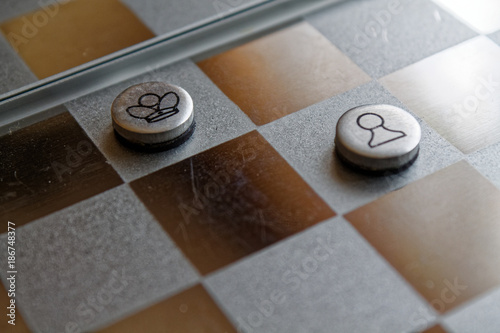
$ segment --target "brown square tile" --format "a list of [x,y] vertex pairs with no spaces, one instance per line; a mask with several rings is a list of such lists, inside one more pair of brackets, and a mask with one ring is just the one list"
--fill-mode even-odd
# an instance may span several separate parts
[[[18,227],[33,220],[78,202],[123,183],[121,179],[73,118],[67,111],[54,117],[4,136],[0,138],[0,207],[0,220],[14,222]],[[3,222],[0,226],[0,232],[6,232],[7,224]]]
[[117,323],[98,332],[101,333],[134,333],[138,332],[159,333],[167,332],[172,333],[197,332],[237,333],[235,329],[214,302],[209,295],[200,284],[190,289],[148,308]]
[[15,309],[15,316],[14,325],[8,323],[14,318],[8,316],[11,310],[7,307],[12,307],[11,303],[11,299],[8,294],[0,282],[0,307],[3,311],[5,308],[5,313],[0,321],[0,332],[5,333],[29,333],[30,331],[24,321],[20,312],[19,306],[20,306],[18,302],[14,303]]
[[334,215],[333,211],[322,200],[271,146],[261,135],[254,131],[154,173],[131,183],[133,189],[200,272],[206,274],[224,266]]
[[444,330],[441,326],[437,325],[436,325],[422,332],[423,333],[448,333],[448,332]]
[[354,226],[439,312],[444,312],[459,305],[500,284],[500,191],[468,164],[464,162],[460,162],[385,196],[350,213],[345,216]]
[[500,30],[500,2],[497,0],[477,0],[473,1],[467,0],[433,0],[449,11],[462,19],[466,23],[481,33],[486,34]]
[[0,29],[12,46],[19,54],[37,77],[41,79],[69,69],[154,37],[153,33],[136,17],[134,13],[118,0],[73,0],[63,4],[56,4],[5,22],[0,25]]
[[465,153],[470,153],[500,141],[500,47],[486,37],[478,37],[432,56],[385,77],[380,80],[387,89],[434,128],[438,132],[449,141]]
[[265,124],[368,82],[370,78],[314,28],[307,23],[299,23],[198,63],[199,66],[224,93],[234,102],[258,125]]

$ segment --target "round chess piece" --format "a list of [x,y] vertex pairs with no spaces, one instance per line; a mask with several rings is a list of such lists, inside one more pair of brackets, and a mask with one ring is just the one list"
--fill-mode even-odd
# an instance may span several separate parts
[[144,151],[160,151],[175,147],[183,143],[192,135],[195,125],[194,121],[193,102],[189,94],[183,89],[177,86],[161,82],[148,82],[129,87],[118,96],[113,103],[111,109],[112,122],[116,136],[122,143],[130,147]]
[[396,172],[406,169],[415,161],[418,156],[421,137],[421,129],[419,124],[413,116],[401,108],[389,105],[367,105],[354,108],[342,115],[337,124],[335,142],[337,154],[341,160],[352,168],[373,173]]

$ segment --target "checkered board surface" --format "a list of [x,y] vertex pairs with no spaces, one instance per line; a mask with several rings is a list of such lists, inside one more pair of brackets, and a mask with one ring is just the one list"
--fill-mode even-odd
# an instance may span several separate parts
[[[477,1],[379,0],[345,2],[306,17],[302,21],[217,54],[184,60],[50,109],[50,118],[0,137],[0,224],[0,275],[7,290],[7,221],[16,222],[16,327],[9,325],[5,314],[0,322],[0,332],[397,332],[500,333],[500,13],[498,1]],[[373,177],[350,171],[334,154],[335,124],[342,114],[354,106],[381,102],[405,108],[419,120],[423,134],[420,155],[414,165],[402,173]],[[184,87],[193,97],[197,127],[191,139],[174,150],[153,154],[138,153],[120,145],[112,133],[110,104],[121,91],[135,83],[160,80]],[[0,292],[1,309],[7,311],[7,291]]]

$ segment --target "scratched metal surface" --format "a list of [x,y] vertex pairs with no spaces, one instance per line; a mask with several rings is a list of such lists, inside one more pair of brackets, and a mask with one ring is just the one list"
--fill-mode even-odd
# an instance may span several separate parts
[[[266,89],[282,94],[297,91],[321,72],[318,62],[339,61],[322,74],[334,76],[335,89],[297,111],[285,108],[273,110],[273,118],[262,125],[254,123],[257,109],[248,109],[248,100],[269,98],[253,85],[243,107],[216,72],[206,69],[219,58],[208,57],[198,64],[189,58],[60,105],[59,115],[1,137],[0,223],[17,222],[17,327],[0,322],[1,332],[171,332],[445,332],[449,333],[500,332],[500,284],[498,246],[500,238],[500,122],[498,116],[500,89],[500,23],[490,18],[486,27],[478,25],[476,15],[490,17],[487,6],[498,6],[498,1],[479,1],[474,10],[463,11],[464,2],[417,0],[349,1],[321,11],[261,41],[280,43],[303,54],[286,53],[283,61],[276,61],[279,50],[266,51],[259,43],[223,52],[227,59],[249,59],[263,67],[249,72],[245,62],[226,68],[235,82],[251,85],[266,79]],[[421,153],[414,166],[399,174],[376,177],[358,174],[343,166],[334,155],[335,124],[342,113],[355,106],[370,103],[385,103],[402,107],[414,115],[422,127]],[[140,82],[160,80],[186,88],[194,100],[197,128],[191,139],[175,150],[154,154],[139,153],[123,147],[114,139],[109,111],[113,99],[127,87]],[[298,30],[320,35],[321,43],[305,41],[297,47],[288,34]],[[0,254],[0,275],[7,290],[6,256]],[[7,234],[0,235],[0,253],[6,253]],[[0,301],[4,310],[8,301],[5,291],[0,290]],[[159,22],[152,22],[153,29],[168,29]],[[293,66],[311,66],[311,71],[295,70]],[[341,80],[352,72],[359,80]],[[277,75],[288,68],[285,81]],[[306,59],[315,59],[316,68]]]

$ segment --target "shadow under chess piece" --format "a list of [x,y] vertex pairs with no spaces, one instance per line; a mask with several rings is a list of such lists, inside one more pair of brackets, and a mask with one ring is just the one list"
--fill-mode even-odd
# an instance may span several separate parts
[[385,121],[383,117],[377,114],[373,113],[364,113],[357,118],[357,122],[358,126],[362,128],[371,132],[371,138],[368,144],[371,148],[374,148],[405,137],[407,136],[403,131],[395,130],[390,129],[384,126]]

